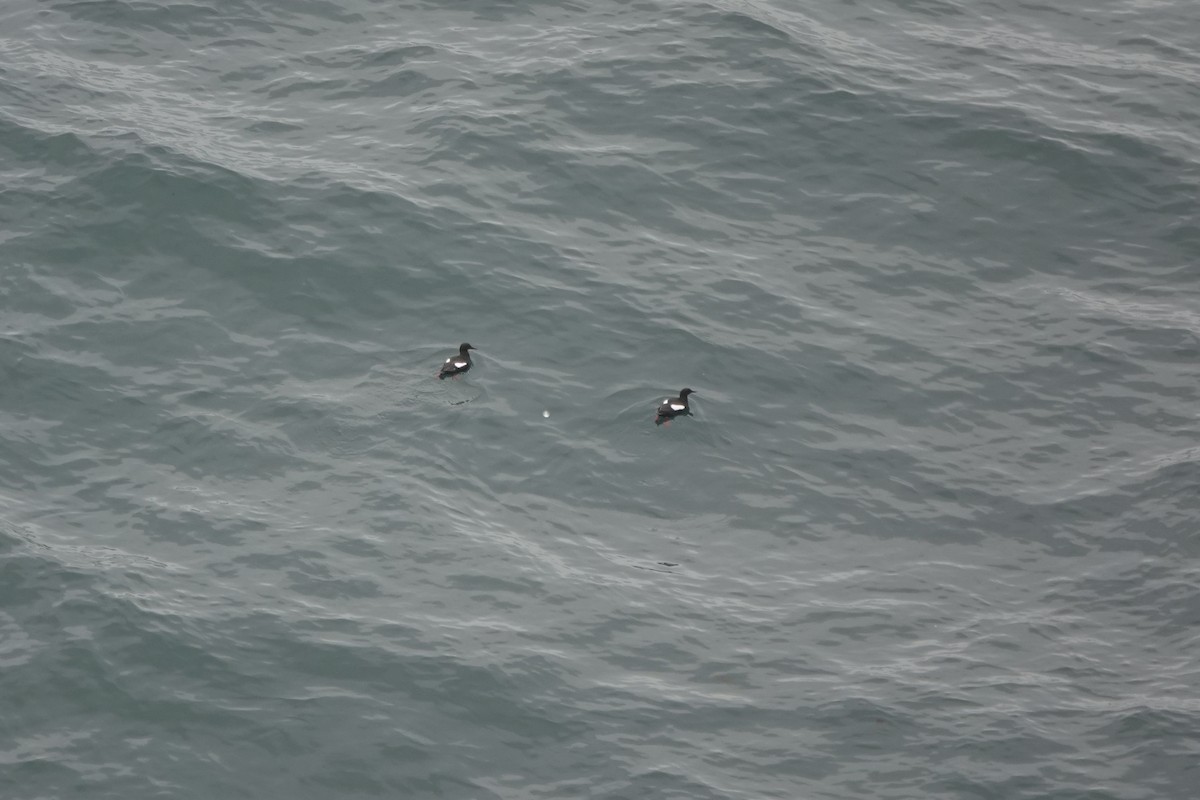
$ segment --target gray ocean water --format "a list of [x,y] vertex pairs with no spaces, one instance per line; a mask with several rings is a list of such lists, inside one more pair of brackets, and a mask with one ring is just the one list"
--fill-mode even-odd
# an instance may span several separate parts
[[[280,0],[5,0],[0,22],[0,799],[70,798],[598,798],[1189,800],[1200,785],[1200,345],[1200,10],[1192,0],[1093,0],[1054,4],[954,0],[447,2]],[[436,381],[437,366],[464,340],[477,347],[475,367],[460,380]],[[689,385],[695,415],[656,428],[654,406]]]

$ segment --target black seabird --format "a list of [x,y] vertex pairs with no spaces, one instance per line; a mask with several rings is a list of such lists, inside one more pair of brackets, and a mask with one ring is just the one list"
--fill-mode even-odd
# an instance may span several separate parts
[[695,392],[689,388],[685,388],[680,391],[679,397],[664,399],[657,409],[655,423],[660,425],[677,416],[684,415],[690,415],[690,408],[687,396]]
[[474,349],[469,343],[462,343],[459,348],[459,353],[446,359],[440,370],[438,375],[439,379],[459,375],[469,370],[472,365],[472,361],[468,351]]

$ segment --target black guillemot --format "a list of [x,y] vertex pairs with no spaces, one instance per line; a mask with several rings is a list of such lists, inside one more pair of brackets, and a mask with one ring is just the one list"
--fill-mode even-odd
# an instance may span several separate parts
[[695,393],[691,388],[684,388],[680,392],[678,397],[674,398],[664,399],[657,409],[655,424],[661,424],[677,416],[690,414],[688,395]]
[[469,370],[472,365],[472,361],[468,351],[474,349],[469,343],[462,343],[459,348],[459,353],[446,359],[440,370],[438,375],[439,379],[459,375]]

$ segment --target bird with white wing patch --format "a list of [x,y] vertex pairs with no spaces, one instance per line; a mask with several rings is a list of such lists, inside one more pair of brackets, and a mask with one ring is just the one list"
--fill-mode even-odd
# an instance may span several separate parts
[[676,416],[691,415],[688,396],[695,391],[689,388],[684,388],[680,392],[678,397],[664,399],[657,409],[656,414],[655,425],[661,425],[668,422]]
[[459,348],[459,353],[446,359],[439,371],[438,378],[443,379],[460,375],[469,370],[472,366],[472,362],[469,351],[476,348],[467,343],[462,343]]

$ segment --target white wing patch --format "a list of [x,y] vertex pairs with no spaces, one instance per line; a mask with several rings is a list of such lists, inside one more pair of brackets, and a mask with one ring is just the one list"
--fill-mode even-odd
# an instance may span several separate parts
[[672,410],[679,411],[683,410],[686,407],[683,405],[674,403],[670,403],[670,407]]
[[457,368],[461,368],[465,366],[466,366],[467,362],[463,361],[455,361],[454,364]]

